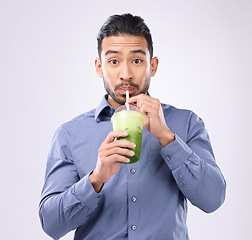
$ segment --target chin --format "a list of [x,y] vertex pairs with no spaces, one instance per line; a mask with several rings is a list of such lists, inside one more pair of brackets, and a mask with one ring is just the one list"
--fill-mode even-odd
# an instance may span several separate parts
[[126,101],[125,97],[116,97],[116,99],[114,99],[114,101],[121,105],[124,105]]

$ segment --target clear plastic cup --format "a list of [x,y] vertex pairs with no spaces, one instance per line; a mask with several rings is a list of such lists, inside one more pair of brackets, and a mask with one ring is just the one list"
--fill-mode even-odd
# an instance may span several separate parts
[[118,138],[118,140],[125,139],[131,142],[136,144],[136,147],[133,149],[129,149],[134,151],[134,156],[125,156],[130,159],[130,163],[134,163],[138,161],[140,156],[142,140],[143,125],[144,121],[144,116],[140,113],[138,108],[132,105],[129,105],[129,109],[128,111],[125,105],[124,105],[116,109],[115,115],[112,116],[111,121],[113,126],[113,130],[116,131],[125,131],[129,134],[127,135],[129,136],[125,137]]

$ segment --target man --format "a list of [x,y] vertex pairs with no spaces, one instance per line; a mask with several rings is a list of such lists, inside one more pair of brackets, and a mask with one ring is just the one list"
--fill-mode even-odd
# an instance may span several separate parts
[[[97,108],[86,113],[63,125],[56,131],[48,158],[45,181],[39,212],[43,228],[53,239],[58,239],[70,231],[76,229],[75,240],[88,239],[100,239],[175,240],[189,240],[186,224],[187,206],[187,199],[194,205],[206,212],[212,212],[221,206],[225,197],[225,181],[215,161],[207,132],[201,119],[189,110],[181,110],[165,104],[160,104],[159,100],[150,96],[148,92],[151,77],[155,75],[158,65],[158,59],[153,56],[153,51],[151,35],[142,18],[128,14],[111,16],[102,27],[98,36],[98,48],[99,58],[95,60],[96,71],[103,80],[107,93]],[[129,141],[115,140],[119,137],[127,136],[127,132],[112,131],[112,126],[110,120],[115,110],[126,101],[126,89],[131,94],[128,103],[136,105],[145,117],[141,155],[138,163],[130,164],[127,156],[132,156],[135,145]]]

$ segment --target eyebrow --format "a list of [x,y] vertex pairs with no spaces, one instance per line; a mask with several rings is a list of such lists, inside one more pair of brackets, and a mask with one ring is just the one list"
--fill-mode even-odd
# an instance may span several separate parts
[[109,54],[119,54],[121,52],[113,50],[108,50],[107,52],[106,50],[105,56]]
[[129,53],[141,53],[145,55],[146,55],[146,52],[140,49],[138,50],[134,50]]
[[[120,51],[112,50],[108,50],[107,52],[106,50],[105,56],[111,54],[121,54],[121,52]],[[146,55],[146,52],[140,49],[138,50],[133,50],[130,52],[131,54],[140,53],[144,55]]]

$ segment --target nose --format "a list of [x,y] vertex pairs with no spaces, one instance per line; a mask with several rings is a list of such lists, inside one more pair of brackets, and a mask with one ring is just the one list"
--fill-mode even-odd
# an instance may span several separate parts
[[122,67],[121,66],[120,76],[120,80],[128,81],[132,81],[133,77],[133,74],[130,67],[128,63],[125,63],[121,65]]

